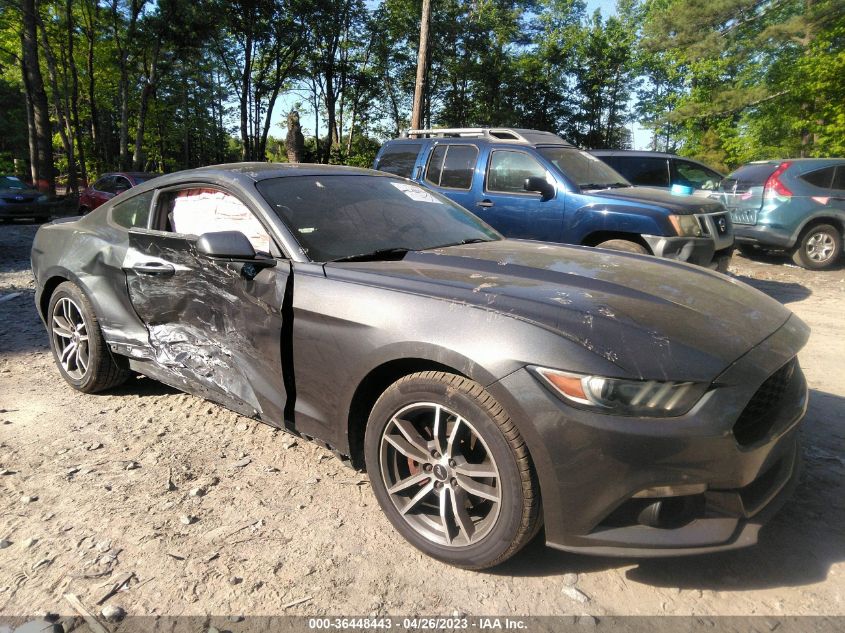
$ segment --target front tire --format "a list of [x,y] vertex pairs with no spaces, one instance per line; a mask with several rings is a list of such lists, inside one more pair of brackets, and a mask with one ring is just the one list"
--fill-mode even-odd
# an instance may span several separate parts
[[50,344],[56,364],[63,378],[74,388],[85,393],[97,393],[124,383],[131,373],[117,364],[111,354],[104,339],[91,303],[80,289],[73,282],[62,282],[51,296],[46,317],[50,338]]
[[811,227],[804,232],[792,254],[793,262],[804,268],[812,270],[819,270],[829,268],[835,264],[842,252],[842,236],[837,228],[828,224],[818,224]]
[[650,254],[647,248],[636,242],[624,239],[610,239],[595,245],[596,248],[601,248],[639,254]]
[[365,438],[365,460],[375,495],[382,509],[398,532],[421,552],[446,563],[468,569],[484,569],[504,562],[530,541],[541,526],[539,486],[526,444],[505,411],[478,383],[450,373],[427,371],[406,376],[389,387],[377,401],[369,417]]

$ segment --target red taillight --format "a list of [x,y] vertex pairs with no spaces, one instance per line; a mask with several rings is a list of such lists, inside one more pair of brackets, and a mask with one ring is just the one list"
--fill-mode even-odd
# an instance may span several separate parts
[[791,166],[791,162],[782,162],[767,180],[764,186],[764,198],[779,197],[791,197],[792,193],[790,189],[785,186],[780,180],[779,177]]

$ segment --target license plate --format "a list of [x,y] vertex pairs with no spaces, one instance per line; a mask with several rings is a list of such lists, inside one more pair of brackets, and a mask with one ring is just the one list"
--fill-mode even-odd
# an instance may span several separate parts
[[731,218],[734,223],[739,224],[747,224],[752,225],[756,223],[756,211],[752,210],[733,210],[731,213]]

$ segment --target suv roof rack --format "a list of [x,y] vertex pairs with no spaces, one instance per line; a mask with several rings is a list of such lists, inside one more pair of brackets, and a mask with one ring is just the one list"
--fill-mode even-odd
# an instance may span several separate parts
[[565,140],[553,133],[537,130],[500,127],[495,128],[487,127],[478,127],[474,128],[449,128],[427,129],[410,129],[402,135],[406,138],[411,137],[419,137],[486,138],[498,141],[508,141],[526,143],[549,143],[570,145]]

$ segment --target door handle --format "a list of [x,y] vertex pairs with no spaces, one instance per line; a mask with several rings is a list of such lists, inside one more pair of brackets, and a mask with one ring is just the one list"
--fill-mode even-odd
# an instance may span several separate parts
[[487,199],[477,202],[477,206],[487,208],[494,206],[493,202]]
[[169,264],[154,262],[143,264],[138,264],[132,267],[132,270],[139,274],[159,276],[171,276],[175,273],[175,268],[173,265]]

